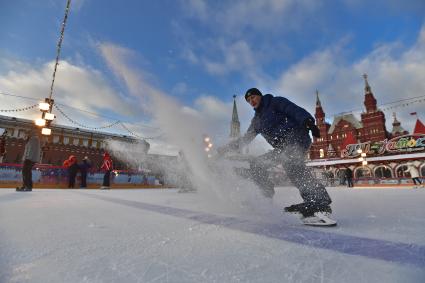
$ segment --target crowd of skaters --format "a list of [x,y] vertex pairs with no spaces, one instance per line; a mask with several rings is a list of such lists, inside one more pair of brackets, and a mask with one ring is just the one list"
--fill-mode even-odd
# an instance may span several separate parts
[[[41,134],[38,128],[34,128],[28,131],[26,135],[26,142],[22,160],[23,160],[22,175],[22,180],[23,182],[21,187],[16,188],[16,191],[32,191],[33,186],[32,175],[32,169],[35,164],[40,162],[41,150]],[[68,170],[68,188],[74,188],[76,184],[76,178],[79,171],[80,173],[80,188],[87,188],[87,174],[90,168],[92,168],[92,164],[88,157],[84,157],[80,163],[74,155],[70,155],[68,159],[63,162],[63,166]],[[111,173],[113,169],[113,162],[108,152],[103,153],[103,160],[100,168],[104,174],[103,181],[101,189],[110,189],[110,183]],[[0,151],[3,157],[5,151],[1,148],[4,148],[3,139],[4,133],[0,142]]]
[[[74,155],[70,155],[68,159],[63,162],[63,166],[68,169],[68,188],[75,188],[76,177],[79,171],[80,173],[80,188],[87,188],[87,174],[89,170],[92,166],[91,162],[87,156],[84,157],[80,163]],[[110,181],[111,173],[113,169],[113,163],[109,153],[105,152],[103,155],[103,160],[100,168],[104,173],[103,181],[101,189],[110,189]]]

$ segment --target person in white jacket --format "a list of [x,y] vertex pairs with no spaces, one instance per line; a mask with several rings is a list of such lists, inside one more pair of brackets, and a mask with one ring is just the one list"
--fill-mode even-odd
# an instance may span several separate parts
[[407,163],[408,168],[404,171],[410,173],[412,180],[415,186],[416,187],[421,186],[423,187],[421,180],[419,178],[419,172],[415,165],[411,162],[408,162],[410,163]]

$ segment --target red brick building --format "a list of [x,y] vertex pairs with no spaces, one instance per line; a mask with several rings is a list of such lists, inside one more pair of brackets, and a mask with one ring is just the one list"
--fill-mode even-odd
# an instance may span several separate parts
[[[392,130],[388,131],[385,124],[386,120],[385,115],[377,106],[377,102],[367,79],[367,75],[364,75],[365,84],[364,93],[364,102],[365,110],[361,115],[360,120],[352,114],[342,114],[334,117],[332,124],[326,122],[323,108],[317,91],[315,117],[321,134],[321,138],[314,138],[310,149],[308,165],[323,169],[335,176],[342,174],[345,167],[350,167],[354,172],[356,178],[392,178],[409,177],[404,174],[407,161],[413,161],[420,171],[422,176],[425,176],[425,132],[417,131],[409,135],[408,131],[404,130],[394,114],[392,126]],[[368,165],[364,166],[358,159],[360,155],[359,150],[367,154]],[[417,123],[422,124],[418,119]]]
[[[41,164],[61,165],[70,155],[76,156],[78,160],[82,160],[86,156],[90,159],[95,166],[101,165],[103,154],[106,150],[108,141],[117,141],[126,144],[131,144],[136,143],[143,145],[136,148],[143,149],[143,153],[138,152],[137,154],[147,154],[150,146],[146,141],[127,136],[87,130],[59,125],[52,125],[52,135],[42,137],[42,157]],[[26,132],[32,127],[34,122],[30,120],[6,116],[0,116],[0,128],[7,130],[6,147],[6,154],[3,158],[2,163],[22,163],[22,157],[25,145],[25,140]],[[110,152],[114,161],[114,168],[118,170],[121,169],[127,169],[127,165],[125,161],[120,158],[121,155],[119,151]]]

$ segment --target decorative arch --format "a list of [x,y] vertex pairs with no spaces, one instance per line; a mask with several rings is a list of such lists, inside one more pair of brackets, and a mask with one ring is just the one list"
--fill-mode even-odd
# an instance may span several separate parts
[[354,170],[354,178],[359,179],[363,178],[367,178],[372,177],[372,171],[370,167],[366,166],[359,166],[361,167],[356,167]]
[[376,178],[393,178],[393,172],[390,166],[384,165],[379,165],[375,167],[373,171]]
[[419,170],[420,168],[419,172],[420,170],[420,175],[423,177],[425,177],[425,163],[421,165],[420,164]]
[[403,172],[408,169],[407,163],[402,163],[404,164],[398,164],[400,165],[396,166],[395,171],[395,177],[399,178],[406,177],[406,174]]

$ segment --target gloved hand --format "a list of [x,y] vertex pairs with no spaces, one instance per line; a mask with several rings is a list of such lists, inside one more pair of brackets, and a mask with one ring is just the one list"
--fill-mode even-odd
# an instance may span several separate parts
[[307,131],[311,131],[312,135],[317,138],[321,137],[320,136],[320,132],[319,128],[315,125],[315,123],[314,119],[309,118],[304,121],[304,126]]

